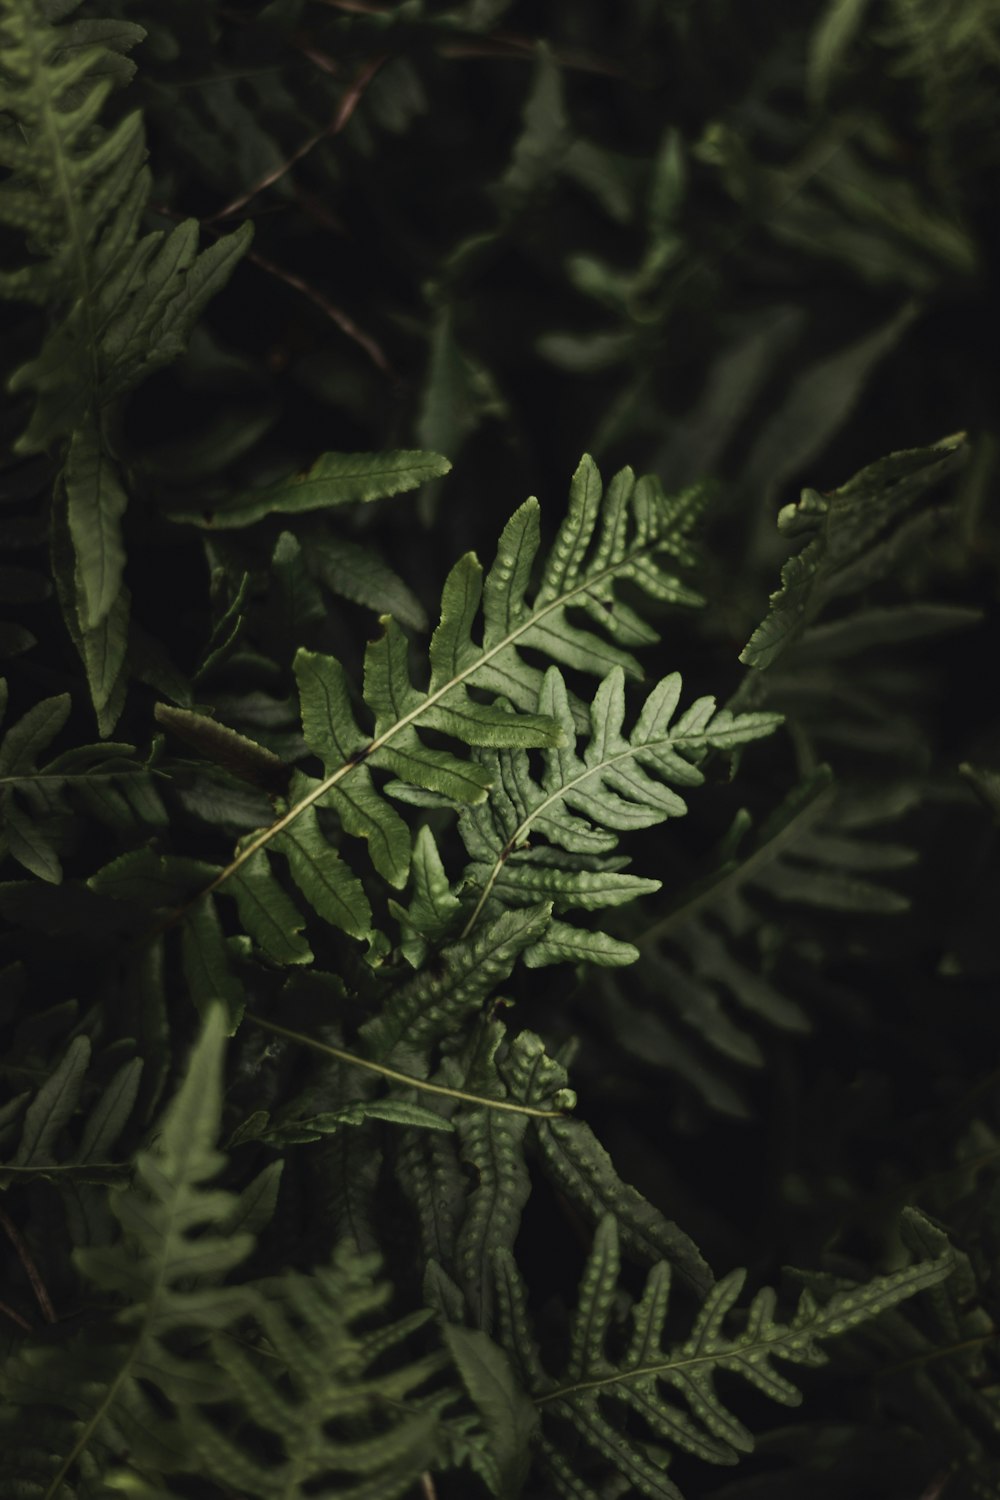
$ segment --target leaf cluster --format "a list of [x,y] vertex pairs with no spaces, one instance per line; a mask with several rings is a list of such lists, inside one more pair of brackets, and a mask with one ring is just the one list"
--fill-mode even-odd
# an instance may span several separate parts
[[566,3],[296,0],[0,0],[0,292],[10,324],[2,365],[0,709],[0,1497],[195,1500],[343,1495],[358,1500],[612,1500],[627,1493],[687,1500],[982,1500],[1000,1485],[997,1325],[996,833],[1000,740],[991,679],[997,596],[994,168],[997,163],[996,0],[809,0],[804,6],[623,0],[612,18]]

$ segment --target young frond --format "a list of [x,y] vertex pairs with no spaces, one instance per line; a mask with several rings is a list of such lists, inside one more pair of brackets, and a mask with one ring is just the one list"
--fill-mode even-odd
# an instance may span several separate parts
[[[683,1342],[665,1343],[671,1275],[665,1262],[650,1271],[641,1299],[631,1309],[627,1333],[614,1324],[619,1278],[618,1232],[611,1214],[599,1223],[581,1283],[565,1369],[556,1377],[547,1374],[532,1340],[522,1280],[512,1254],[501,1249],[494,1257],[502,1338],[534,1398],[550,1442],[559,1447],[558,1433],[568,1425],[591,1452],[617,1471],[636,1493],[658,1500],[682,1500],[681,1492],[665,1472],[665,1460],[671,1451],[685,1451],[709,1463],[730,1464],[754,1447],[751,1432],[729,1408],[715,1382],[720,1375],[737,1375],[771,1399],[790,1406],[800,1403],[800,1391],[774,1361],[813,1367],[827,1361],[818,1341],[845,1333],[922,1290],[936,1286],[952,1272],[953,1260],[950,1249],[860,1286],[836,1292],[822,1305],[804,1291],[789,1322],[776,1319],[776,1294],[768,1288],[758,1292],[732,1333],[727,1327],[746,1276],[742,1270],[729,1273],[705,1296],[689,1336]],[[657,1446],[623,1437],[620,1419],[622,1407],[636,1417]],[[567,1482],[563,1465],[550,1465],[548,1474],[559,1494],[575,1500],[580,1492]]]

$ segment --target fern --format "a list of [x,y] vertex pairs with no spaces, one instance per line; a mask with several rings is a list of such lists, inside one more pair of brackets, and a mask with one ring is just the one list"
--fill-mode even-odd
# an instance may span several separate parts
[[[781,719],[774,714],[734,715],[715,711],[714,699],[700,698],[671,726],[682,688],[678,674],[665,678],[650,691],[629,739],[622,736],[625,707],[623,673],[617,668],[602,682],[590,708],[590,738],[582,757],[574,750],[574,723],[564,682],[556,668],[548,671],[537,706],[563,729],[564,747],[544,749],[542,781],[534,780],[526,753],[500,753],[488,761],[495,786],[487,803],[463,814],[459,828],[472,859],[463,882],[480,892],[464,929],[469,932],[485,911],[542,900],[552,901],[555,911],[578,906],[590,909],[623,904],[659,887],[660,883],[618,873],[608,862],[619,832],[649,826],[686,812],[685,803],[671,785],[692,786],[703,780],[696,764],[712,749],[729,750],[773,731]],[[562,922],[550,924],[543,941],[524,955],[529,966],[583,957],[605,965],[634,962],[638,951],[602,933],[587,934]]]
[[[238,1228],[242,1213],[235,1194],[203,1185],[217,1173],[224,1160],[214,1147],[220,1112],[224,1022],[220,1008],[210,1012],[182,1085],[163,1118],[157,1143],[136,1158],[136,1182],[116,1189],[110,1203],[122,1235],[116,1244],[78,1249],[75,1259],[79,1271],[106,1295],[124,1305],[110,1315],[98,1340],[85,1330],[52,1345],[28,1343],[3,1373],[4,1400],[44,1408],[23,1438],[8,1417],[4,1493],[20,1492],[19,1483],[31,1483],[53,1498],[74,1476],[84,1488],[98,1465],[127,1453],[160,1469],[169,1469],[178,1450],[177,1422],[161,1407],[183,1392],[185,1399],[222,1400],[228,1395],[218,1370],[192,1351],[211,1329],[229,1326],[248,1310],[246,1299],[238,1290],[216,1284],[249,1254],[254,1236]],[[58,1100],[46,1098],[28,1157],[34,1160],[72,1101],[64,1085]],[[54,1445],[49,1430],[62,1434]]]
[[60,1160],[63,1134],[80,1106],[92,1046],[86,1035],[75,1036],[64,1056],[32,1098],[17,1095],[6,1105],[0,1135],[5,1151],[16,1141],[16,1149],[0,1166],[0,1185],[5,1187],[33,1180],[61,1183],[112,1183],[126,1176],[126,1164],[111,1161],[111,1153],[128,1120],[136,1100],[143,1063],[135,1057],[120,1066],[89,1111],[71,1159]]
[[851,617],[818,625],[818,618],[835,602],[855,594],[881,579],[915,542],[933,532],[942,520],[939,512],[929,507],[918,509],[915,503],[956,468],[964,441],[964,433],[927,448],[901,452],[871,464],[828,496],[806,489],[797,504],[784,507],[777,521],[783,534],[803,541],[802,549],[783,565],[780,590],[772,595],[770,612],[743,649],[741,660],[759,670],[771,667],[794,644],[822,656],[842,657],[888,641],[914,639],[970,618],[961,610],[956,618],[947,610],[906,605],[857,611]]
[[[775,1359],[807,1366],[822,1364],[826,1358],[816,1341],[838,1335],[922,1290],[934,1287],[952,1272],[952,1258],[948,1250],[858,1288],[836,1293],[822,1306],[805,1292],[788,1324],[775,1319],[776,1295],[768,1289],[755,1294],[741,1330],[730,1335],[724,1328],[745,1280],[744,1272],[732,1272],[709,1293],[685,1342],[663,1347],[670,1289],[669,1267],[660,1263],[648,1276],[641,1300],[631,1309],[629,1338],[618,1353],[619,1336],[612,1323],[619,1272],[618,1237],[613,1217],[599,1223],[581,1284],[565,1370],[558,1380],[547,1373],[532,1340],[523,1286],[511,1253],[498,1250],[495,1260],[503,1340],[514,1356],[545,1422],[569,1422],[587,1445],[642,1495],[677,1500],[681,1493],[664,1472],[672,1450],[687,1451],[709,1463],[730,1463],[753,1446],[750,1432],[721,1399],[715,1380],[722,1373],[739,1375],[771,1399],[794,1406],[802,1399],[797,1387],[772,1364]],[[654,1441],[628,1443],[607,1415],[604,1403],[623,1405],[640,1418]],[[548,1464],[550,1479],[558,1493],[574,1498],[591,1493],[581,1475],[571,1475],[564,1460]]]
[[[68,693],[37,702],[22,718],[8,728],[0,745],[0,805],[3,829],[0,848],[36,877],[56,884],[63,878],[58,846],[72,842],[75,802],[120,835],[166,824],[166,816],[149,770],[139,762],[134,746],[109,743],[77,746],[38,766],[38,759],[64,727],[72,709]],[[6,683],[0,680],[0,708],[6,708]]]
[[803,1035],[813,1029],[815,1002],[808,983],[812,973],[821,1005],[822,969],[817,963],[816,931],[850,912],[859,920],[854,942],[862,944],[862,924],[909,911],[910,897],[895,882],[918,858],[913,848],[884,836],[884,827],[919,803],[918,791],[901,784],[894,796],[853,793],[838,784],[828,764],[820,766],[788,794],[755,831],[749,811],[739,811],[706,873],[687,888],[661,913],[634,908],[626,929],[640,960],[627,988],[608,975],[600,985],[601,1020],[629,1055],[682,1079],[712,1109],[738,1118],[753,1112],[739,1070],[764,1068],[773,1032]]
[[108,432],[112,408],[148,374],[180,353],[201,308],[227,278],[248,244],[249,229],[228,236],[198,257],[196,224],[189,220],[169,233],[138,234],[150,190],[140,113],[133,112],[109,130],[96,123],[111,87],[131,76],[119,57],[144,36],[141,27],[88,20],[69,30],[51,25],[36,0],[5,0],[0,15],[0,107],[7,121],[0,143],[0,161],[9,173],[0,190],[0,222],[24,238],[25,263],[0,275],[0,295],[45,308],[51,325],[39,353],[13,374],[8,389],[34,393],[33,415],[16,448],[27,455],[62,445],[64,463],[56,488],[54,560],[66,622],[83,659],[102,731],[107,733],[120,711],[129,608],[121,524],[128,497]]
[[[399,1346],[427,1320],[424,1312],[364,1334],[355,1326],[384,1311],[390,1289],[372,1284],[373,1263],[340,1250],[330,1268],[286,1276],[254,1310],[264,1338],[259,1351],[247,1352],[233,1340],[216,1339],[213,1351],[252,1424],[230,1436],[193,1409],[186,1417],[186,1436],[203,1476],[263,1499],[306,1496],[320,1483],[335,1483],[337,1491],[352,1500],[371,1495],[392,1500],[406,1492],[433,1460],[438,1417],[432,1403],[419,1401],[420,1390],[443,1368],[440,1352],[402,1363]],[[281,1463],[260,1456],[276,1444],[284,1451]],[[353,1435],[368,1428],[363,1439]],[[394,1367],[385,1369],[387,1355]]]
[[[429,746],[419,732],[428,729],[473,747],[522,748],[560,743],[568,729],[536,706],[544,674],[520,655],[524,648],[538,649],[577,670],[593,673],[608,667],[635,677],[641,670],[628,647],[655,639],[655,634],[615,592],[625,582],[660,600],[691,604],[698,600],[673,569],[693,558],[685,535],[698,513],[694,494],[670,501],[652,478],[637,481],[624,469],[603,493],[596,467],[585,458],[573,479],[569,508],[530,600],[529,579],[539,548],[539,507],[530,499],[515,513],[501,537],[497,557],[484,581],[476,557],[469,553],[454,566],[444,586],[440,619],[430,644],[428,686],[419,689],[410,675],[406,637],[390,616],[383,619],[383,633],[366,651],[364,697],[369,723],[359,723],[343,667],[334,657],[300,649],[294,661],[306,744],[324,763],[323,779],[294,772],[285,809],[272,825],[244,839],[230,865],[215,868],[204,895],[183,908],[193,954],[204,944],[205,964],[218,973],[222,949],[211,907],[214,890],[224,887],[237,896],[252,939],[279,962],[308,960],[301,940],[281,941],[278,928],[295,934],[302,926],[268,870],[272,853],[281,853],[305,901],[327,922],[356,938],[373,941],[372,910],[363,886],[324,831],[317,813],[332,809],[346,834],[366,839],[375,871],[396,888],[403,886],[409,870],[412,836],[371,772],[388,771],[404,786],[456,804],[484,803],[493,777],[483,761]],[[481,600],[483,615],[482,644],[472,638]],[[586,628],[571,620],[571,609],[591,618]],[[170,723],[181,724],[179,711],[169,710]],[[274,911],[260,897],[268,890]]]

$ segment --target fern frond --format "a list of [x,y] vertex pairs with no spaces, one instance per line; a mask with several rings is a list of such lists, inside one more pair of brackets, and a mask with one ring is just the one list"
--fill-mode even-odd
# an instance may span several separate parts
[[[271,514],[295,514],[384,498],[419,487],[451,471],[451,462],[437,453],[408,450],[377,453],[323,453],[305,474],[293,475],[268,486],[236,495],[222,507],[208,514],[202,510],[172,513],[170,518],[213,530],[243,528]],[[335,577],[336,551],[328,548],[320,554]]]
[[[698,786],[704,778],[697,765],[711,749],[731,749],[772,732],[782,721],[776,714],[731,715],[708,697],[698,700],[671,725],[680,697],[681,681],[678,673],[662,679],[648,694],[630,736],[624,737],[624,672],[616,667],[601,684],[590,707],[590,735],[582,755],[576,750],[574,721],[564,681],[557,668],[548,669],[537,706],[561,727],[563,745],[542,750],[543,772],[536,780],[526,753],[513,751],[481,757],[495,783],[488,802],[464,812],[458,824],[471,859],[463,882],[481,892],[464,929],[469,933],[484,912],[546,900],[558,911],[574,907],[594,909],[623,904],[659,887],[661,882],[618,873],[605,858],[617,847],[617,833],[650,826],[685,813],[687,804],[674,788]],[[584,943],[590,960],[610,964],[630,963],[638,951],[601,933],[583,934],[558,922],[525,957],[530,966],[580,957]]]
[[168,233],[138,234],[150,189],[141,116],[133,111],[107,130],[98,121],[113,83],[128,80],[129,68],[118,54],[143,38],[139,27],[88,20],[69,28],[50,24],[46,10],[34,0],[4,0],[0,10],[0,110],[9,124],[0,137],[0,163],[9,173],[0,186],[0,223],[23,240],[23,264],[0,273],[0,296],[44,306],[50,323],[39,353],[15,370],[7,389],[33,393],[33,412],[15,447],[20,453],[39,453],[60,444],[64,458],[52,521],[52,561],[66,624],[83,661],[102,734],[109,734],[122,708],[130,600],[123,583],[125,553],[121,524],[128,496],[106,433],[108,411],[149,374],[181,353],[201,308],[225,282],[250,240],[249,224],[197,255],[198,224],[190,219]]
[[[834,602],[857,593],[886,575],[905,550],[939,524],[939,513],[915,507],[932,486],[956,470],[964,443],[963,433],[927,448],[897,452],[868,466],[841,487],[825,495],[806,488],[797,503],[783,507],[777,525],[785,535],[805,543],[782,567],[781,587],[771,598],[771,610],[741,652],[740,660],[759,670],[770,668],[794,645],[806,651],[819,635],[818,647],[830,649],[832,632],[839,633],[841,650],[857,650],[886,640],[916,638],[941,626],[933,611],[930,620],[918,611],[915,621],[910,605],[857,613],[847,621],[820,627],[814,622]],[[842,639],[849,632],[849,644]]]
[[[3,1372],[4,1398],[71,1417],[70,1442],[51,1452],[45,1494],[53,1500],[64,1483],[126,1451],[155,1471],[170,1470],[179,1452],[176,1419],[170,1413],[177,1399],[212,1402],[225,1399],[228,1390],[219,1369],[203,1358],[180,1352],[186,1341],[203,1342],[210,1330],[226,1327],[247,1310],[247,1298],[240,1290],[214,1285],[251,1251],[253,1235],[233,1227],[240,1217],[236,1195],[204,1186],[225,1161],[214,1146],[221,1112],[221,1074],[225,1029],[222,1011],[216,1006],[209,1014],[179,1090],[164,1115],[156,1144],[136,1157],[134,1182],[111,1192],[111,1210],[122,1232],[116,1245],[77,1249],[74,1258],[78,1270],[121,1308],[110,1315],[99,1339],[86,1329],[59,1343],[27,1344]],[[160,1393],[153,1401],[148,1386]]]
[[[655,480],[620,471],[604,493],[594,463],[585,457],[573,478],[568,514],[545,561],[533,599],[528,588],[540,541],[538,501],[527,500],[504,529],[495,561],[485,579],[473,553],[457,562],[444,585],[440,618],[430,643],[427,686],[418,688],[411,677],[409,643],[391,616],[365,654],[364,722],[360,721],[343,666],[331,656],[300,649],[294,662],[306,743],[324,764],[322,780],[295,772],[286,809],[269,827],[243,840],[231,864],[215,872],[204,901],[253,861],[260,890],[277,888],[266,866],[272,854],[282,853],[307,903],[327,922],[354,937],[373,941],[371,909],[363,887],[326,832],[317,814],[332,810],[346,833],[366,840],[374,869],[397,889],[406,882],[411,856],[411,832],[372,774],[381,770],[398,778],[394,787],[456,807],[485,801],[493,778],[482,761],[429,745],[420,735],[427,729],[470,748],[519,749],[558,744],[568,730],[537,708],[543,673],[520,655],[528,646],[589,674],[608,667],[629,675],[641,675],[629,648],[657,638],[615,591],[625,581],[657,599],[693,605],[699,598],[678,578],[675,567],[693,561],[687,534],[700,509],[694,491],[668,500]],[[251,936],[263,943],[264,927],[251,916]],[[571,618],[574,611],[591,617],[586,629]],[[473,637],[482,603],[482,643]]]
[[463,1019],[475,1012],[509,975],[518,957],[539,940],[548,927],[552,908],[546,903],[509,910],[480,926],[473,934],[441,949],[437,963],[388,994],[380,1015],[365,1023],[360,1032],[370,1053],[380,1059],[387,1059],[401,1043],[410,1048],[426,1049],[457,1028]]
[[[822,925],[853,912],[868,926],[875,917],[897,915],[910,909],[908,896],[894,885],[894,872],[908,869],[917,857],[913,848],[884,836],[884,826],[912,807],[918,795],[903,783],[890,793],[865,796],[841,786],[825,764],[803,780],[754,831],[748,811],[738,813],[708,873],[678,895],[666,912],[645,923],[637,910],[627,931],[640,957],[627,988],[610,973],[599,980],[601,1019],[629,1055],[681,1078],[715,1111],[745,1117],[750,1108],[737,1070],[762,1068],[766,1059],[768,1029],[801,1034],[812,1029],[807,976],[821,976],[827,945],[822,939]],[[795,963],[795,982],[788,975],[788,960]]]
[[384,1314],[391,1288],[373,1280],[379,1257],[359,1257],[346,1246],[339,1246],[331,1265],[308,1276],[293,1272],[271,1283],[253,1311],[264,1341],[255,1350],[224,1336],[213,1339],[213,1352],[238,1400],[240,1427],[228,1431],[193,1407],[184,1413],[185,1434],[202,1476],[266,1500],[296,1500],[332,1483],[345,1500],[397,1500],[432,1462],[439,1419],[434,1406],[421,1399],[421,1391],[447,1364],[440,1351],[404,1360],[399,1347],[427,1321],[428,1312],[371,1327],[373,1317]]
[[[929,1449],[954,1468],[957,1485],[978,1500],[991,1500],[1000,1486],[1000,1393],[997,1352],[998,1305],[995,1270],[1000,1249],[1000,1189],[993,1173],[984,1181],[983,1156],[996,1157],[997,1136],[980,1121],[960,1147],[955,1172],[965,1188],[960,1205],[949,1192],[949,1214],[957,1228],[944,1232],[939,1223],[919,1215],[903,1219],[900,1236],[911,1255],[954,1255],[955,1274],[914,1305],[890,1311],[884,1318],[853,1331],[841,1354],[848,1367],[873,1373],[879,1394],[911,1427],[921,1432]],[[852,1285],[846,1278],[822,1274],[803,1278],[808,1289],[822,1295]]]
[[143,1064],[137,1057],[121,1065],[77,1129],[78,1139],[71,1155],[66,1154],[64,1136],[81,1103],[92,1047],[85,1034],[74,1037],[63,1057],[29,1102],[24,1095],[16,1100],[16,1112],[5,1110],[1,1138],[5,1152],[16,1140],[16,1150],[0,1164],[0,1187],[37,1179],[65,1185],[74,1182],[105,1183],[120,1182],[127,1174],[127,1165],[112,1163],[111,1152],[128,1120],[136,1100]]
[[[750,1431],[728,1408],[715,1383],[719,1375],[738,1375],[771,1399],[787,1405],[799,1404],[801,1393],[773,1361],[816,1367],[827,1360],[817,1341],[847,1332],[922,1290],[936,1286],[953,1271],[953,1258],[948,1250],[861,1286],[835,1292],[823,1306],[804,1291],[789,1323],[775,1319],[776,1295],[768,1288],[756,1293],[738,1331],[729,1334],[725,1326],[742,1288],[746,1273],[736,1270],[721,1280],[706,1296],[687,1340],[664,1346],[670,1289],[670,1269],[664,1262],[652,1268],[640,1301],[631,1308],[629,1339],[620,1348],[611,1324],[619,1282],[618,1232],[610,1214],[599,1223],[581,1283],[566,1367],[557,1379],[547,1374],[531,1339],[523,1284],[512,1254],[500,1249],[495,1257],[502,1340],[514,1356],[545,1424],[569,1423],[588,1448],[623,1476],[638,1493],[659,1500],[681,1500],[681,1493],[643,1443],[625,1438],[608,1408],[626,1407],[658,1443],[717,1464],[731,1464],[754,1446]],[[562,1468],[553,1466],[549,1475],[561,1494],[576,1497],[578,1492],[565,1483]]]
[[[611,1158],[586,1121],[567,1116],[548,1118],[533,1118],[530,1125],[547,1175],[592,1223],[609,1214],[614,1217],[627,1248],[645,1264],[668,1260],[688,1284],[701,1294],[713,1283],[712,1271],[691,1238],[632,1186],[621,1179]],[[526,1029],[513,1038],[500,1068],[513,1099],[535,1107],[576,1100],[576,1094],[567,1089],[568,1077],[565,1067],[547,1054],[541,1038]]]
[[[0,745],[0,858],[7,853],[36,877],[56,884],[62,880],[60,853],[71,842],[75,823],[75,803],[82,805],[92,816],[119,834],[166,825],[166,816],[148,769],[139,762],[134,746],[110,743],[77,746],[39,765],[38,760],[65,726],[72,707],[68,693],[40,701],[6,730]],[[0,679],[0,714],[6,705],[6,684]]]
[[[0,220],[26,237],[27,263],[0,276],[0,296],[33,301],[54,310],[53,326],[40,354],[17,371],[10,388],[35,391],[37,399],[32,421],[18,443],[19,452],[38,452],[77,430],[85,447],[71,463],[71,490],[83,485],[96,459],[94,414],[132,388],[144,375],[179,354],[202,307],[225,280],[250,239],[249,226],[223,238],[198,257],[196,221],[138,239],[139,223],[150,191],[141,116],[134,111],[108,131],[97,122],[120,67],[108,67],[110,38],[132,46],[144,35],[139,27],[107,29],[94,22],[72,34],[49,23],[36,0],[4,0],[0,21],[4,63],[0,81],[0,107],[19,129],[4,134],[0,155],[11,172],[0,194]],[[111,516],[95,515],[87,523],[71,499],[71,527],[78,542],[89,529],[98,536]],[[92,606],[83,623],[94,626],[110,607],[114,589],[89,596]]]

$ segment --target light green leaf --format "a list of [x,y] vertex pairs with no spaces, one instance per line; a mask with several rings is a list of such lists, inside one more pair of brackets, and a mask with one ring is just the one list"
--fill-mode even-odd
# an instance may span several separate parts
[[431,829],[425,824],[419,830],[414,842],[411,870],[412,896],[409,909],[391,900],[389,906],[400,925],[401,934],[400,950],[413,968],[421,968],[429,947],[440,942],[454,922],[461,907],[460,899],[453,894]]
[[289,826],[271,840],[271,847],[286,856],[293,879],[313,908],[323,919],[359,940],[365,940],[372,935],[370,906],[362,885],[321,831],[314,807],[305,808]]
[[448,460],[434,452],[406,451],[352,454],[326,453],[318,458],[306,474],[290,476],[285,480],[258,490],[245,491],[209,516],[202,511],[173,513],[172,519],[212,529],[233,529],[250,525],[270,514],[292,514],[334,507],[353,502],[365,502],[413,489],[448,472],[451,466]]
[[267,854],[258,849],[250,858],[242,863],[225,887],[226,892],[235,898],[243,927],[259,948],[270,958],[280,964],[299,964],[313,962],[313,953],[302,933],[306,921],[278,882],[272,872]]
[[[538,781],[527,754],[512,752],[483,759],[498,790],[484,807],[463,812],[459,828],[471,858],[464,881],[481,892],[465,928],[468,932],[482,911],[498,901],[507,906],[547,899],[559,910],[575,906],[589,909],[620,904],[659,887],[659,883],[621,874],[607,865],[606,855],[616,847],[618,833],[653,825],[686,812],[686,804],[673,786],[698,786],[703,778],[695,763],[712,750],[728,750],[773,732],[782,719],[774,714],[735,715],[715,708],[714,699],[699,699],[671,725],[682,687],[677,673],[663,679],[650,690],[629,738],[624,735],[625,702],[623,669],[617,666],[600,685],[590,708],[590,734],[582,756],[577,749],[573,714],[563,678],[554,666],[545,675],[537,707],[563,729],[563,745],[541,750],[542,774]],[[565,958],[615,964],[635,961],[636,950],[603,934],[585,933],[556,922],[525,960],[533,966]]]

